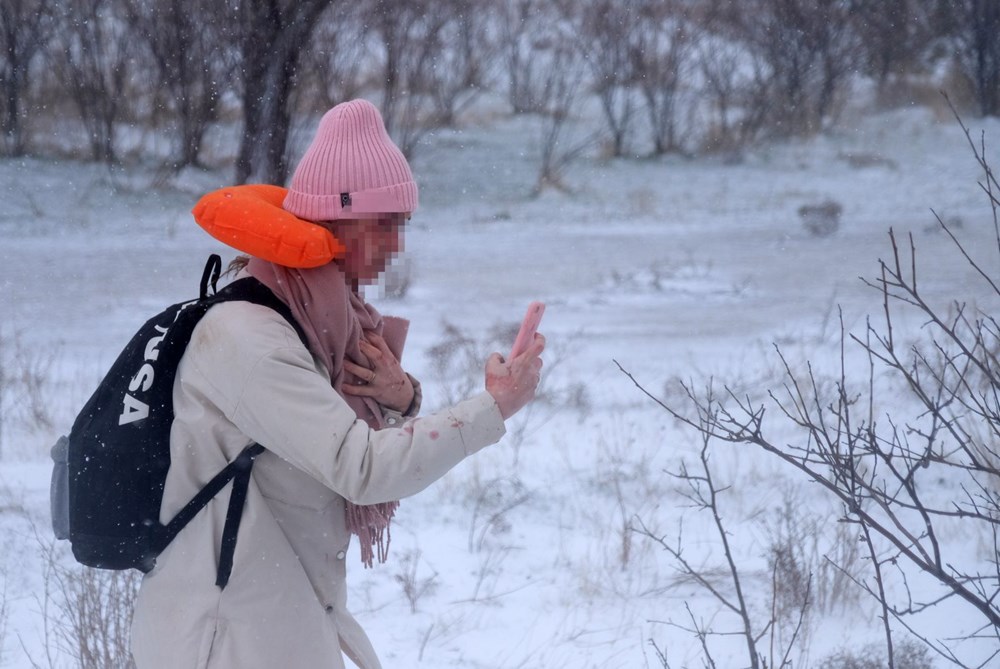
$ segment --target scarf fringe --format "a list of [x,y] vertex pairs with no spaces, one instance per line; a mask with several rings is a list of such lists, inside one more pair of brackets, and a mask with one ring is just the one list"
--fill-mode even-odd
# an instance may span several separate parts
[[359,540],[362,561],[366,568],[373,567],[376,550],[379,563],[385,564],[391,539],[390,523],[400,502],[396,501],[369,505],[356,505],[348,501],[345,510],[348,530],[357,536]]

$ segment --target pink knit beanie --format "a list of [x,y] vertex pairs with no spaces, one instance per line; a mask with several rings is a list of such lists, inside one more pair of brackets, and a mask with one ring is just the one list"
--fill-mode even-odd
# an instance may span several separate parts
[[384,213],[411,212],[417,208],[418,191],[406,159],[389,137],[378,109],[369,101],[358,99],[336,105],[321,120],[315,137],[296,168],[283,204],[284,209],[302,219],[318,221],[357,218]]

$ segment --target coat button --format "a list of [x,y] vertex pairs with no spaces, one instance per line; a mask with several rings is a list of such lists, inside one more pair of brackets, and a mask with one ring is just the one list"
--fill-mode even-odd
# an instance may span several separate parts
[[346,553],[343,551],[339,551],[336,555],[337,560],[342,560],[346,558]]
[[388,418],[387,423],[390,425],[394,425],[397,423],[397,419],[393,417],[389,417],[391,418]]
[[326,613],[333,613],[334,609],[334,606],[332,605],[327,605],[325,608]]

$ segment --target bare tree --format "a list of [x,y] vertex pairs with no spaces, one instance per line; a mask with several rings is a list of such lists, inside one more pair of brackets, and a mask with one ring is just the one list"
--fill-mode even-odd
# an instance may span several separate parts
[[767,66],[766,75],[772,101],[768,111],[768,125],[776,136],[788,136],[816,132],[833,116],[836,95],[855,66],[860,48],[852,26],[854,7],[852,0],[751,0],[737,6],[717,3],[714,15],[716,25],[725,29],[724,36],[742,43]]
[[492,3],[482,0],[447,0],[432,2],[428,0],[376,0],[377,11],[374,26],[379,36],[383,54],[382,112],[388,129],[405,155],[411,156],[420,140],[433,128],[454,125],[459,114],[475,101],[491,78],[496,47],[496,38],[491,29],[491,21],[495,13]]
[[557,31],[551,37],[550,48],[538,54],[543,73],[538,90],[531,96],[539,106],[542,114],[539,173],[535,188],[536,194],[549,187],[561,190],[569,190],[564,181],[564,170],[588,148],[592,145],[600,134],[596,133],[582,139],[573,139],[568,132],[567,124],[575,110],[581,85],[586,75],[586,68],[570,33]]
[[87,135],[92,159],[109,163],[117,161],[114,136],[116,125],[126,111],[132,49],[132,44],[116,0],[71,0],[61,7],[56,43],[59,49],[51,56],[60,79],[77,109]]
[[985,116],[1000,116],[1000,17],[1000,4],[992,0],[939,0],[936,20],[950,40],[959,69],[972,86],[981,114]]
[[562,11],[564,16],[576,26],[576,42],[590,76],[590,84],[600,103],[606,125],[611,137],[611,156],[618,157],[624,156],[626,139],[633,120],[634,110],[632,83],[633,55],[639,47],[637,40],[639,16],[631,3],[623,3],[612,0],[587,0],[583,2],[568,2],[563,4]]
[[411,156],[418,141],[427,129],[436,125],[429,94],[433,81],[431,73],[438,65],[445,48],[442,39],[443,31],[452,19],[448,12],[429,0],[376,0],[374,27],[379,36],[384,56],[384,66],[382,100],[382,113],[387,128],[405,155]]
[[312,35],[309,47],[302,55],[302,65],[298,74],[300,95],[305,99],[303,107],[324,111],[337,104],[357,97],[379,75],[374,67],[376,42],[371,36],[366,21],[371,8],[369,2],[343,2],[335,4],[322,14]]
[[695,57],[696,63],[701,75],[703,91],[710,106],[710,125],[703,134],[702,147],[710,151],[737,152],[761,137],[772,105],[767,67],[761,59],[738,45],[725,40],[703,39],[698,46]]
[[443,28],[441,35],[441,48],[427,74],[427,89],[433,103],[435,123],[442,126],[454,126],[459,114],[470,106],[493,81],[499,52],[498,38],[493,29],[497,15],[496,4],[489,0],[450,0],[443,9],[451,18]]
[[539,72],[536,55],[552,46],[549,35],[554,19],[551,3],[547,3],[542,0],[503,0],[501,7],[501,41],[508,80],[508,98],[514,114],[537,112],[543,108],[542,100],[538,99],[539,93],[544,96],[545,84],[538,81],[545,76]]
[[[915,244],[911,235],[905,250],[890,231],[891,257],[880,263],[879,275],[866,283],[878,291],[882,300],[881,325],[870,319],[862,335],[850,335],[841,327],[839,372],[828,380],[811,363],[800,369],[777,350],[784,376],[782,385],[760,400],[727,388],[718,394],[709,382],[706,392],[682,382],[690,407],[684,409],[657,401],[666,411],[701,434],[702,439],[755,446],[772,455],[818,485],[842,505],[841,521],[854,527],[867,548],[872,565],[871,577],[856,582],[880,604],[890,668],[894,666],[895,636],[900,627],[919,638],[938,655],[959,666],[988,666],[1000,656],[1000,450],[1000,325],[995,316],[958,297],[949,308],[936,307],[922,291],[918,278]],[[921,636],[912,621],[946,602],[965,606],[982,624],[959,639]],[[991,206],[997,254],[1000,258],[1000,184],[978,146],[968,138],[983,174],[980,184]],[[980,564],[963,559],[966,548],[954,538],[956,527],[986,537],[993,554]],[[938,219],[941,227],[986,290],[996,298],[1000,289],[983,266],[976,262],[950,228]],[[861,379],[849,371],[852,343],[866,367]],[[882,406],[885,397],[896,398],[893,406]],[[986,645],[965,645],[974,640],[987,640]],[[923,324],[916,333],[908,328],[912,323]],[[920,590],[910,584],[922,578]]]
[[30,69],[35,58],[40,55],[51,36],[53,27],[53,5],[51,0],[5,0],[0,6],[0,96],[0,127],[3,133],[3,153],[10,156],[20,156],[25,153],[26,145],[23,124],[25,114],[24,99],[28,87]]
[[642,0],[634,7],[637,14],[636,41],[630,52],[632,76],[645,101],[653,142],[653,152],[657,155],[684,150],[679,123],[679,116],[681,105],[681,90],[690,72],[694,40],[691,35],[695,25],[688,16],[687,6],[679,0]]
[[242,105],[244,125],[236,165],[236,182],[243,183],[251,179],[274,184],[284,183],[288,168],[286,152],[291,112],[289,103],[300,57],[320,16],[333,0],[241,0],[235,25],[239,72],[242,80]]
[[[795,602],[794,610],[779,613],[777,604],[780,588],[777,581],[786,579],[788,575],[778,571],[783,564],[772,560],[772,604],[770,617],[754,612],[751,600],[753,594],[747,590],[749,580],[739,566],[721,499],[729,487],[717,483],[711,463],[710,415],[699,417],[704,428],[697,466],[690,468],[685,462],[672,476],[682,484],[681,495],[696,512],[709,515],[708,523],[721,546],[722,567],[718,570],[705,565],[700,556],[691,556],[685,548],[683,528],[678,529],[676,539],[655,533],[640,519],[636,520],[635,531],[655,541],[675,562],[680,573],[706,591],[728,617],[736,621],[731,626],[724,622],[718,622],[725,627],[721,629],[703,624],[687,604],[686,611],[690,622],[658,621],[681,629],[694,635],[699,639],[707,666],[716,666],[709,637],[720,636],[740,636],[745,647],[747,660],[752,669],[789,666],[789,659],[793,654],[811,604],[811,575],[806,574],[801,598]],[[787,625],[791,628],[784,644],[777,638]],[[761,640],[770,635],[770,648],[767,652]],[[721,572],[725,574],[724,580],[716,577]]]
[[916,0],[883,0],[875,3],[857,2],[854,7],[853,26],[859,37],[866,71],[874,78],[880,92],[891,79],[920,69],[922,60],[931,37],[929,4]]
[[227,66],[226,45],[221,28],[234,18],[230,15],[226,4],[207,0],[133,0],[125,4],[125,14],[134,34],[141,40],[155,64],[158,88],[162,96],[159,102],[167,108],[176,131],[178,146],[172,162],[175,169],[198,164],[203,138],[208,127],[217,117],[219,98],[231,72]]
[[534,190],[536,194],[549,187],[567,189],[563,179],[565,168],[598,140],[599,132],[583,138],[573,138],[567,126],[577,108],[581,88],[587,79],[588,71],[577,35],[578,29],[565,17],[572,16],[570,6],[536,0],[504,0],[501,17],[501,44],[509,83],[508,98],[515,114],[536,113],[541,116],[541,135],[539,145],[539,174]]

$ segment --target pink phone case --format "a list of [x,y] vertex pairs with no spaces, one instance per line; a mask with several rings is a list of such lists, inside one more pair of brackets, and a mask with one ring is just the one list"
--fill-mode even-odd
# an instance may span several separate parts
[[544,303],[536,301],[530,304],[519,331],[509,357],[507,359],[508,361],[521,354],[525,351],[533,340],[535,334],[538,328],[545,309]]

